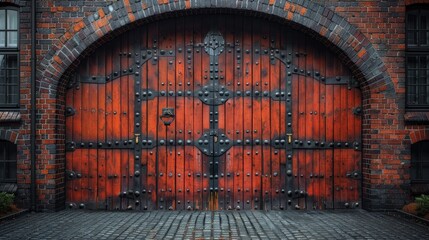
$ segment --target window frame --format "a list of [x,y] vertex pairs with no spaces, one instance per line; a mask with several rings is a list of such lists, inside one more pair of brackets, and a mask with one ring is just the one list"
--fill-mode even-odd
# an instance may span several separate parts
[[[3,166],[5,171],[4,174],[3,178],[2,178],[0,173],[0,183],[17,183],[17,155],[18,157],[17,145],[12,142],[5,140],[0,140],[0,148],[4,148],[5,149],[4,154],[4,156],[0,156],[0,165],[1,166]],[[15,168],[14,177],[16,178],[5,178],[6,176],[6,163],[15,163]],[[15,159],[3,159],[3,157],[6,158],[5,156],[9,155],[7,153],[6,155],[7,150],[13,151],[15,151],[11,153],[13,154]],[[0,172],[3,169],[0,167]],[[10,146],[6,146],[8,145],[10,145]]]
[[[16,91],[17,97],[17,101],[12,103],[1,103],[0,101],[0,110],[15,110],[15,111],[19,110],[21,97],[20,90],[20,11],[19,7],[11,6],[1,6],[0,4],[0,10],[6,10],[6,12],[5,13],[10,10],[16,11],[17,15],[17,46],[15,47],[7,47],[7,35],[5,35],[5,47],[0,47],[0,55],[15,55],[17,59],[17,64],[16,68],[17,74],[17,93]],[[5,21],[5,30],[0,30],[0,32],[8,32],[7,25],[7,20]],[[7,19],[7,13],[4,17]]]
[[[410,7],[407,7],[406,11],[405,32],[405,77],[405,105],[407,110],[412,111],[429,111],[429,100],[427,104],[415,103],[417,104],[411,104],[409,100],[409,92],[411,87],[409,85],[409,63],[408,61],[409,57],[417,56],[422,57],[420,56],[425,56],[429,59],[429,43],[426,47],[421,47],[419,41],[417,41],[417,46],[409,46],[408,40],[409,40],[408,35],[409,31],[420,31],[419,29],[413,30],[409,30],[408,23],[408,19],[410,14],[416,14],[418,23],[422,15],[422,11],[426,11],[425,16],[429,17],[429,5],[414,5]],[[429,87],[429,66],[426,69],[427,74],[428,72],[427,80],[425,84]],[[427,29],[429,36],[429,25]],[[427,41],[429,42],[429,38]],[[429,61],[427,64],[429,65]],[[419,82],[416,83],[419,84]]]

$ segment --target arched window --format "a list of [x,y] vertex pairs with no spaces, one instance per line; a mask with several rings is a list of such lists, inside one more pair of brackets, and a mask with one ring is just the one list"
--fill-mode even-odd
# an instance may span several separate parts
[[17,8],[7,6],[9,7],[0,7],[0,108],[15,108],[19,107],[19,56],[19,43],[18,39],[19,21],[18,12]]
[[429,141],[421,141],[411,145],[411,151],[412,157],[411,162],[411,180],[414,182],[428,182],[429,184]]
[[0,140],[0,183],[16,183],[17,181],[17,148],[16,144],[13,143],[8,141]]

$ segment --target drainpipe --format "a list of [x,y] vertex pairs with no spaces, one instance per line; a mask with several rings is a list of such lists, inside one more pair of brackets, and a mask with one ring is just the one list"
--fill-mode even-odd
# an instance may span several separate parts
[[30,188],[31,194],[31,211],[36,211],[36,150],[36,0],[32,0],[31,3],[31,126],[30,143],[31,165],[31,184]]

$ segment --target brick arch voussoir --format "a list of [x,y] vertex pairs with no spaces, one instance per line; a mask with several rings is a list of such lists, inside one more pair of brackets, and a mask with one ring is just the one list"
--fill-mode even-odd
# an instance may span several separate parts
[[429,129],[419,129],[421,130],[417,130],[410,133],[410,138],[411,144],[413,144],[421,141],[428,140],[429,140]]
[[[215,2],[206,0],[196,0],[164,1],[167,3],[152,3],[152,1],[134,1],[120,0],[101,9],[77,23],[66,33],[62,36],[40,63],[38,67],[38,91],[47,91],[55,95],[59,86],[65,85],[59,81],[67,81],[62,76],[82,55],[96,45],[100,44],[107,39],[109,34],[118,34],[132,24],[156,16],[161,16],[166,13],[171,13],[204,9],[226,9],[244,11],[250,11],[256,14],[271,15],[311,32],[323,41],[341,50],[353,64],[358,73],[362,90],[367,93],[372,89],[382,90],[391,95],[396,94],[392,81],[381,58],[368,39],[354,26],[349,23],[345,19],[326,7],[308,0],[272,1],[268,3],[255,2],[248,0],[238,1],[220,0]],[[351,44],[354,48],[349,47]]]
[[17,144],[18,139],[19,135],[19,133],[15,131],[11,130],[0,129],[0,140],[3,140],[11,142],[15,144]]

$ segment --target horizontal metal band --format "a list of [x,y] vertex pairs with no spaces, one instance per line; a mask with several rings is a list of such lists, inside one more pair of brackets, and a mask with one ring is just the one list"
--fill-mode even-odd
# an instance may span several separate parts
[[325,142],[327,141],[309,140],[298,140],[288,141],[287,137],[284,138],[278,138],[273,141],[272,146],[277,149],[287,148],[286,147],[286,145],[292,145],[293,150],[294,149],[328,149],[337,148],[335,149],[341,148],[345,149],[350,148],[356,150],[360,150],[360,144],[358,141],[350,142],[343,142],[331,141]]
[[219,105],[225,103],[228,99],[241,97],[262,98],[270,98],[275,101],[286,101],[291,96],[291,92],[287,93],[283,90],[263,91],[256,90],[252,91],[249,90],[245,91],[231,91],[227,89],[223,86],[219,86],[219,90],[215,90],[208,88],[204,88],[200,90],[196,91],[164,91],[166,90],[157,91],[150,89],[143,89],[140,94],[138,91],[135,96],[141,96],[141,100],[151,100],[157,97],[195,97],[199,98],[202,102],[211,105]]
[[145,139],[136,143],[135,140],[114,141],[102,142],[75,142],[71,141],[66,143],[66,151],[73,151],[77,149],[128,149],[132,150],[134,149],[136,144],[140,144],[143,149],[151,149],[155,147],[156,147],[156,143],[151,139]]
[[73,151],[77,149],[134,149],[135,144],[140,144],[143,149],[152,149],[158,146],[195,146],[205,154],[212,156],[220,156],[233,146],[260,146],[258,145],[270,146],[276,149],[286,149],[286,145],[292,145],[292,149],[350,149],[359,150],[361,149],[359,141],[351,142],[331,142],[308,140],[295,140],[289,143],[286,138],[277,138],[273,140],[251,139],[244,139],[230,140],[223,134],[219,134],[219,136],[213,136],[207,134],[195,141],[189,140],[184,140],[180,139],[176,141],[172,139],[168,140],[161,139],[157,141],[151,139],[143,138],[139,143],[135,143],[135,140],[100,142],[66,142],[66,151]]

